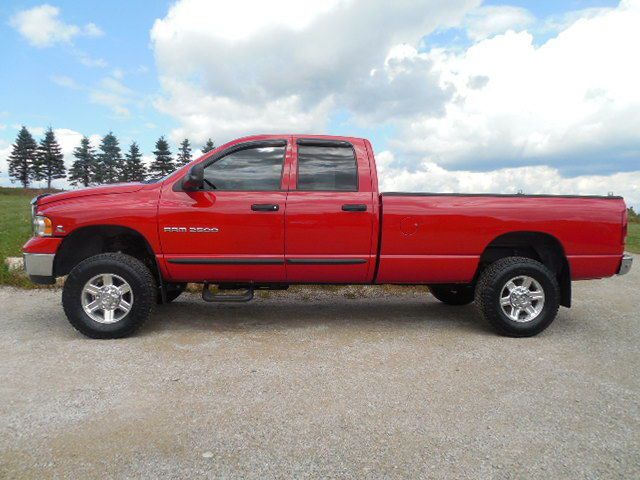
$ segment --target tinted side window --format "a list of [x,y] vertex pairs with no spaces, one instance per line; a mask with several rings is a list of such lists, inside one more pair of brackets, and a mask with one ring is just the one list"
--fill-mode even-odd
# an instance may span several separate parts
[[308,146],[298,145],[298,177],[297,186],[298,190],[345,191],[357,191],[358,187],[356,159],[353,148],[346,147]]
[[[271,191],[280,189],[285,147],[269,147],[249,148],[232,153],[219,159],[205,168],[204,177],[207,181],[214,185],[217,190],[232,190]],[[209,184],[204,188],[212,188]]]

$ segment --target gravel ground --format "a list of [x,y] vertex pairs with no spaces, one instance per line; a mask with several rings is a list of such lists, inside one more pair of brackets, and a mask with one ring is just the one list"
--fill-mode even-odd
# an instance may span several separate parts
[[561,310],[557,321],[539,337],[524,339],[496,337],[475,315],[473,307],[446,307],[420,289],[395,294],[384,288],[347,289],[332,293],[307,290],[274,295],[241,305],[208,305],[191,293],[159,309],[136,337],[114,341],[85,340],[68,325],[61,308],[59,291],[0,289],[0,478],[188,477],[193,476],[252,478],[328,477],[355,478],[640,478],[640,360],[639,345],[640,259],[637,255],[635,267],[628,276],[574,284],[574,308]]

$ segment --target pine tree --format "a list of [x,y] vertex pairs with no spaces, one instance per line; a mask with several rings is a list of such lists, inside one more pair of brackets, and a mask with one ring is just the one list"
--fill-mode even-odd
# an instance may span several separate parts
[[96,164],[95,153],[88,137],[84,136],[81,140],[80,146],[75,149],[73,154],[76,159],[69,170],[69,180],[72,185],[87,187],[93,183],[93,178],[95,171]]
[[125,155],[125,160],[121,174],[120,180],[124,182],[129,182],[144,181],[146,176],[146,168],[142,160],[142,155],[136,142],[132,142],[127,153]]
[[215,147],[215,145],[211,138],[209,138],[201,150],[203,154],[204,154],[214,149]]
[[189,140],[185,138],[181,143],[178,151],[177,158],[177,162],[179,166],[185,165],[191,161],[192,157],[191,148]]
[[96,155],[97,159],[94,175],[94,182],[99,184],[114,183],[119,181],[123,165],[123,159],[118,140],[112,132],[110,132],[102,138],[99,148],[100,152]]
[[33,166],[36,161],[37,144],[30,133],[25,126],[21,127],[11,153],[8,159],[8,173],[12,182],[19,181],[25,189],[29,186],[30,180],[34,179],[34,175]]
[[34,176],[34,180],[46,180],[48,189],[50,189],[53,179],[65,178],[66,172],[62,150],[55,137],[55,135],[51,127],[49,127],[39,145],[37,150],[36,161],[33,166]]
[[175,166],[170,152],[168,143],[162,135],[158,140],[155,145],[156,150],[152,153],[156,156],[149,168],[149,172],[155,177],[163,177],[174,170]]

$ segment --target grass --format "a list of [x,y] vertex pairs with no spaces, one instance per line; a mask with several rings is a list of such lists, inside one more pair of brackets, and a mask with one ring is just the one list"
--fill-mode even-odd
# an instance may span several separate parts
[[33,197],[47,191],[38,189],[6,188],[0,188],[0,284],[24,287],[33,287],[33,285],[21,272],[9,271],[5,262],[6,257],[22,256],[21,249],[23,245],[31,235],[31,224],[30,201]]
[[640,253],[640,222],[630,222],[628,226],[628,232],[626,246],[625,250],[631,252],[636,253]]
[[[21,248],[31,235],[30,201],[34,196],[46,192],[46,190],[36,189],[6,188],[0,187],[0,285],[10,285],[28,288],[34,288],[34,286],[21,272],[9,271],[5,262],[6,257],[21,256]],[[627,242],[625,250],[634,253],[640,253],[640,222],[634,219],[629,224]],[[345,297],[350,298],[358,293],[349,290],[344,293]],[[260,295],[269,296],[270,292],[260,292]]]

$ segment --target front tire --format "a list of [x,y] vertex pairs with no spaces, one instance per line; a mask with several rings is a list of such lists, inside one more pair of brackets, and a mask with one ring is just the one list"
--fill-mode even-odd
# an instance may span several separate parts
[[64,285],[62,296],[63,308],[70,323],[81,333],[91,338],[104,339],[125,337],[139,329],[149,316],[152,308],[156,301],[156,290],[154,278],[148,268],[136,258],[120,253],[105,253],[87,258],[72,269]]
[[433,296],[440,301],[448,305],[457,306],[466,305],[474,301],[474,288],[470,285],[430,285],[429,289]]
[[476,286],[475,303],[480,313],[499,334],[514,337],[523,337],[534,336],[548,327],[556,317],[559,306],[559,286],[555,275],[541,263],[529,258],[521,257],[506,257],[491,264],[483,271]]

